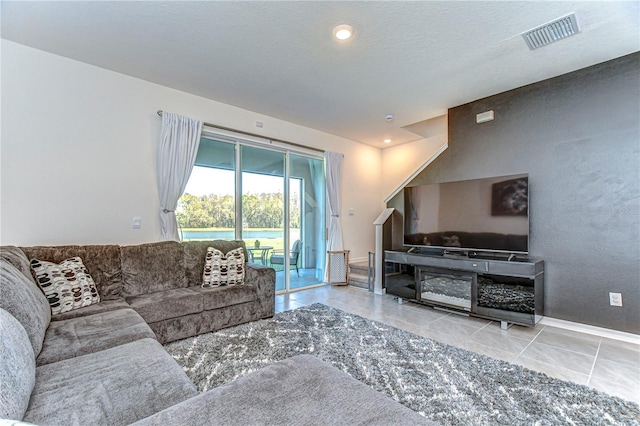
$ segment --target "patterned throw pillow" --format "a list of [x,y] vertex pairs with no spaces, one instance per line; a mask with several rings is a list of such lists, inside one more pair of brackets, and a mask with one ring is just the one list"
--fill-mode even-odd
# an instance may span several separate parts
[[94,281],[79,256],[64,260],[59,264],[35,259],[31,260],[30,266],[36,281],[43,291],[51,306],[52,314],[62,313],[100,302],[100,298]]
[[225,254],[219,250],[209,246],[206,254],[204,267],[202,287],[213,287],[239,285],[244,284],[244,277],[245,273],[244,269],[245,259],[243,248],[241,247],[232,250]]

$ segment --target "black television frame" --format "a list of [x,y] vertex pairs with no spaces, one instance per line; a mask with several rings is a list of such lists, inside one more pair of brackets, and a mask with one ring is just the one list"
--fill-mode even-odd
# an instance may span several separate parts
[[[413,188],[408,186],[403,189],[404,204],[403,225],[403,246],[427,251],[447,253],[455,253],[462,254],[470,256],[486,254],[529,255],[530,251],[530,236],[531,232],[530,227],[531,223],[530,216],[530,190],[529,177],[527,173],[499,176],[491,176],[479,178],[462,180],[438,182],[416,185],[415,186],[458,184],[466,182],[487,181],[497,181],[491,183],[492,187],[492,197],[494,197],[496,193],[500,193],[500,188],[496,187],[497,184],[506,183],[511,183],[513,186],[513,181],[522,180],[526,181],[526,212],[523,212],[521,207],[516,206],[512,212],[505,212],[504,209],[497,209],[495,201],[492,198],[491,203],[492,216],[522,216],[526,215],[527,225],[527,231],[526,235],[514,234],[505,234],[495,233],[498,235],[512,236],[525,238],[526,250],[508,249],[504,249],[493,247],[479,247],[451,246],[436,244],[420,244],[407,242],[408,195],[409,188]],[[437,233],[450,234],[455,234],[456,230],[449,231],[436,231]],[[483,233],[480,230],[476,233]]]

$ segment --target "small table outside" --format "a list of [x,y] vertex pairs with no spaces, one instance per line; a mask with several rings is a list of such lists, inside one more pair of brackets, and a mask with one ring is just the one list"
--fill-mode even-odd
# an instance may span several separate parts
[[268,252],[274,248],[273,246],[262,246],[258,247],[246,247],[252,262],[256,263],[256,260],[259,259],[263,265],[267,265],[267,260]]

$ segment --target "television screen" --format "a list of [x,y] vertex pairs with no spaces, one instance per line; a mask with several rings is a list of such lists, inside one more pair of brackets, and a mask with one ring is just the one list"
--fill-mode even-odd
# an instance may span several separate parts
[[515,253],[528,253],[529,222],[528,218],[529,206],[528,174],[514,175],[404,187],[404,244],[408,246],[444,248],[449,250],[502,252]]

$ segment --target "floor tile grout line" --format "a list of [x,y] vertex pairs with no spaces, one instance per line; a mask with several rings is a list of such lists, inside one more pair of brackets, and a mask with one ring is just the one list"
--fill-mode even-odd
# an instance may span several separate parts
[[599,354],[600,348],[602,343],[602,339],[601,337],[598,343],[598,346],[595,357],[594,358],[587,383],[587,385],[589,385],[591,381],[593,373]]
[[516,360],[520,358],[525,351],[531,346],[536,339],[542,332],[546,327],[547,326],[543,326],[540,330],[522,350],[516,357]]
[[[564,346],[560,346],[556,344],[541,342],[536,342],[539,344],[545,345],[545,346],[565,351],[572,352],[572,353],[580,355],[593,356],[592,354],[573,349],[568,348]],[[600,344],[598,341],[598,348],[596,348],[596,354]]]
[[[571,354],[585,356],[589,357],[590,356],[595,356],[590,354],[558,346],[542,342],[537,342],[537,344],[542,345],[549,348],[566,352],[570,352]],[[522,351],[524,352],[527,348],[526,348]],[[585,373],[581,373],[585,375],[587,374]]]
[[486,328],[494,322],[495,321],[489,321],[489,322],[479,329],[477,330],[468,337],[471,337],[473,336],[482,330]]

